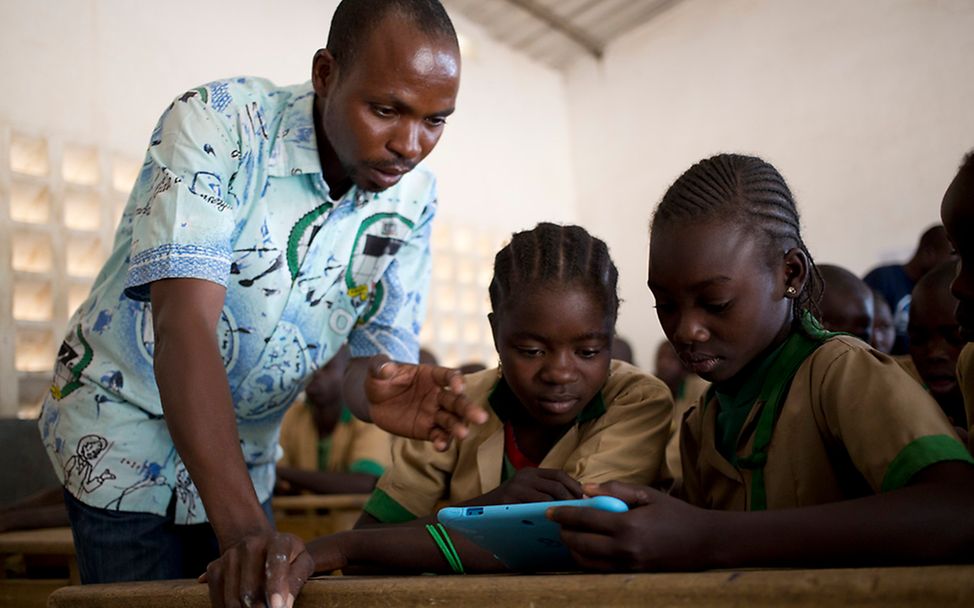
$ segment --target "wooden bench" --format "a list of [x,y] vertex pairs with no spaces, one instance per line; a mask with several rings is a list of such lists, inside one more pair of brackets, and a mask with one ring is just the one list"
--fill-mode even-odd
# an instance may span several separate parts
[[[561,608],[568,606],[667,606],[816,607],[842,605],[883,608],[930,606],[945,608],[974,606],[974,565],[897,568],[829,569],[815,570],[757,570],[651,574],[501,576],[489,575],[388,577],[327,577],[310,580],[295,605],[299,608],[322,606],[345,608],[416,606],[475,606]],[[209,605],[206,587],[191,580],[70,587],[56,591],[49,599],[49,608],[205,608]]]
[[[46,605],[48,595],[53,591],[64,586],[80,582],[71,529],[64,527],[0,533],[0,562],[4,567],[0,574],[0,606],[35,607],[42,607]],[[35,578],[32,572],[42,560],[46,566],[54,566],[67,572],[68,578]],[[26,570],[24,578],[6,578],[6,561],[12,558],[22,559]]]
[[275,524],[278,530],[294,534],[306,541],[321,536],[352,528],[357,520],[365,503],[369,499],[370,494],[309,495],[281,496],[272,498],[272,507],[275,517]]

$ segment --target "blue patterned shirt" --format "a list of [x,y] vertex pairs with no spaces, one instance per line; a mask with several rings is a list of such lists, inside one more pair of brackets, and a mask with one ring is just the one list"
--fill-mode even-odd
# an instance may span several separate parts
[[196,278],[215,282],[228,290],[216,335],[230,387],[244,459],[261,502],[271,496],[281,418],[313,371],[326,363],[347,339],[353,357],[384,353],[399,361],[415,362],[430,270],[429,236],[437,201],[433,176],[421,167],[404,176],[396,186],[377,194],[353,188],[339,200],[332,200],[321,170],[313,121],[313,92],[309,83],[280,89],[264,79],[240,78],[207,84],[177,97],[164,113],[152,135],[146,158],[116,233],[113,250],[87,299],[73,316],[57,357],[54,382],[41,414],[40,429],[50,457],[67,489],[84,503],[100,508],[163,514],[175,496],[176,523],[191,524],[207,520],[203,505],[168,433],[153,370],[153,328],[148,284],[166,278]]

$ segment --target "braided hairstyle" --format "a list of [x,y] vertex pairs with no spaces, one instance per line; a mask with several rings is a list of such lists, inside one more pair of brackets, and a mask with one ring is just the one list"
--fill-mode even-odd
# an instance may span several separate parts
[[501,315],[506,305],[521,294],[553,283],[585,288],[601,305],[607,320],[614,326],[620,302],[617,292],[618,272],[610,256],[606,243],[590,234],[583,228],[573,225],[562,226],[551,223],[539,223],[534,229],[515,233],[510,242],[495,255],[493,278],[488,289],[494,315]]
[[730,222],[756,229],[768,252],[767,261],[771,267],[780,260],[781,252],[797,247],[807,258],[809,267],[808,277],[801,291],[793,301],[793,325],[800,330],[802,314],[805,310],[819,318],[817,302],[821,299],[823,280],[800,234],[800,219],[793,196],[781,174],[769,163],[757,157],[734,154],[719,154],[697,163],[680,176],[668,190],[654,212],[651,229],[651,235],[669,225],[691,221],[718,220]]

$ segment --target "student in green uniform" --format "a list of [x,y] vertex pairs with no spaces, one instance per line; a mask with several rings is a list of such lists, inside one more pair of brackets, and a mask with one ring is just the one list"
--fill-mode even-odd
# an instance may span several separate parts
[[617,483],[583,486],[585,494],[612,494],[629,502],[631,511],[619,515],[575,508],[553,509],[548,516],[563,526],[562,536],[582,566],[600,570],[698,569],[720,567],[915,563],[971,559],[974,541],[974,463],[936,402],[892,360],[856,339],[827,333],[811,313],[820,289],[819,277],[799,231],[799,218],[790,190],[776,169],[759,158],[724,154],[696,163],[672,185],[657,208],[652,225],[648,277],[662,328],[688,368],[714,384],[704,399],[684,419],[681,440],[685,501],[642,487]]
[[445,531],[432,525],[436,503],[480,505],[582,497],[582,483],[624,479],[646,483],[654,482],[662,467],[672,408],[669,391],[661,381],[623,362],[611,360],[612,339],[618,310],[617,273],[605,243],[578,227],[544,223],[529,231],[517,233],[495,258],[494,275],[489,290],[493,312],[488,316],[501,365],[465,377],[463,397],[487,410],[490,418],[442,452],[423,442],[395,439],[393,466],[383,476],[366,508],[366,521],[375,525],[317,539],[307,545],[314,567],[295,559],[268,571],[268,587],[274,588],[277,579],[304,580],[312,573],[337,569],[407,573],[505,570],[492,555],[457,535],[450,542],[457,554],[441,548]]
[[960,260],[955,278],[951,285],[951,290],[958,302],[955,313],[956,319],[961,328],[961,334],[968,342],[960,354],[957,373],[964,399],[968,426],[968,446],[974,453],[974,150],[964,158],[959,171],[945,193],[941,208],[941,216],[948,236]]

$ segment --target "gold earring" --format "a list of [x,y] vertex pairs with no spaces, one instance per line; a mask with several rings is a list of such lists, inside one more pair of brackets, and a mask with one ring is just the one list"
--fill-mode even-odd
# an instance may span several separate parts
[[503,370],[502,365],[500,360],[498,360],[497,367],[497,376],[498,380],[502,378],[503,378]]
[[798,294],[798,290],[793,286],[789,286],[786,290],[786,295],[789,297],[796,297]]

